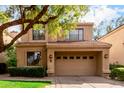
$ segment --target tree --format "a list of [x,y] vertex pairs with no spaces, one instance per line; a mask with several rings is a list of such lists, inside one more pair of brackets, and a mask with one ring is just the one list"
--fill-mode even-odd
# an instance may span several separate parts
[[100,38],[101,36],[101,29],[104,29],[103,24],[104,24],[103,20],[98,26],[93,29],[95,35],[94,36],[95,41],[96,40]]
[[[75,23],[84,15],[85,15],[88,10],[88,6],[68,6],[63,5],[59,6],[53,5],[55,6],[44,5],[38,6],[40,5],[32,5],[28,6],[24,5],[22,5],[17,6],[5,6],[4,5],[5,9],[4,11],[0,11],[0,19],[2,24],[0,26],[0,53],[4,51],[12,45],[13,45],[14,42],[23,35],[27,33],[32,27],[36,29],[43,29],[47,31],[51,36],[56,37],[58,35],[67,34],[67,32],[75,27]],[[17,25],[21,26],[20,33],[12,39],[10,43],[5,45],[3,39],[3,34],[6,29],[13,26],[19,26]],[[61,29],[64,32],[62,33],[61,34]]]
[[94,39],[95,37],[95,40],[100,38],[102,36],[109,33],[114,29],[122,25],[124,25],[124,16],[120,16],[120,17],[110,20],[111,21],[103,20],[94,30],[95,34],[96,32]]
[[115,27],[118,27],[124,24],[124,16],[121,16],[115,20]]
[[6,50],[7,59],[7,63],[8,67],[16,67],[16,61],[17,63],[16,54],[16,50],[14,45],[12,46],[11,46],[7,49]]

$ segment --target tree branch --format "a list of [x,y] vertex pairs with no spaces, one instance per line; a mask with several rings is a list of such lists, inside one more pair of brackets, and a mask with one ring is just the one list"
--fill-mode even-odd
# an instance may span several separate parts
[[55,19],[59,17],[63,11],[63,10],[65,7],[63,5],[59,12],[56,16],[52,16],[47,19],[47,21],[38,21],[37,24],[46,24],[50,21]]
[[[17,19],[19,20],[16,20],[2,24],[0,27],[0,31],[2,31],[8,28],[9,27],[19,25],[25,23],[30,23],[34,20],[30,19],[24,19],[22,22],[22,19]],[[34,23],[39,24],[44,24],[44,25],[48,23],[48,19],[47,21],[37,21]],[[55,17],[51,17],[53,18],[49,18],[49,21],[51,19],[55,19]]]
[[21,29],[24,30],[24,22],[23,22],[25,18],[25,9],[23,9],[22,5],[19,5],[19,7],[21,18],[23,23],[21,25]]
[[[22,30],[18,35],[13,38],[9,44],[2,46],[5,47],[1,50],[0,51],[0,52],[3,51],[9,47],[19,38],[23,35],[27,33],[29,30],[30,29],[31,29],[34,24],[41,24],[45,25],[46,24],[50,21],[55,19],[58,18],[64,8],[64,7],[61,8],[59,12],[56,16],[52,16],[47,19],[47,21],[39,21],[40,17],[41,19],[42,17],[47,11],[49,6],[47,5],[45,5],[42,10],[34,19],[23,19],[24,18],[23,17],[17,20],[12,21],[7,23],[2,24],[0,27],[0,33],[7,28],[12,26],[19,25],[24,23],[28,23],[27,27],[24,29],[22,29]],[[22,22],[22,18],[23,20]]]
[[27,33],[28,32],[30,28],[32,28],[33,25],[46,13],[49,6],[50,5],[45,5],[42,10],[34,19],[34,20],[29,23],[25,29],[26,30],[22,30],[17,36],[15,36],[11,42],[5,46],[4,45],[4,50],[9,47],[19,38],[23,35]]
[[32,5],[29,7],[25,7],[25,11],[28,10],[34,10],[36,5]]
[[[0,31],[2,31],[9,27],[19,25],[25,23],[30,23],[35,20],[29,19],[25,19],[21,18],[21,19],[16,20],[2,24],[0,27]],[[43,24],[43,25],[47,24],[50,20],[54,20],[54,19],[58,18],[58,17],[61,13],[64,8],[64,6],[60,9],[60,13],[59,11],[58,15],[54,16],[48,18],[47,21],[38,21],[38,20],[34,22],[37,24]],[[23,20],[23,21],[22,22],[22,20]]]

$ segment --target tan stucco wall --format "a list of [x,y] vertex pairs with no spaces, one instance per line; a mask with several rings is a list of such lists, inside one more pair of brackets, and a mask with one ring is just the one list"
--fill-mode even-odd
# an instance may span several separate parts
[[[102,72],[107,73],[109,73],[109,49],[104,49],[102,52],[102,61],[101,59],[102,63]],[[107,58],[105,58],[105,55],[107,55]]]
[[17,67],[22,67],[27,66],[27,52],[34,51],[40,51],[41,53],[41,59],[39,65],[42,66],[42,65],[46,67],[46,49],[43,47],[38,46],[40,47],[36,46],[36,47],[31,46],[27,46],[29,47],[18,47],[16,48],[17,58]]
[[100,51],[96,53],[98,54],[96,55],[97,57],[96,61],[97,59],[96,63],[97,65],[96,66],[97,70],[96,71],[97,75],[101,75],[102,73],[102,51]]
[[[50,74],[55,75],[55,52],[60,51],[58,52],[63,51],[79,51],[77,52],[81,51],[79,52],[83,51],[81,52],[86,51],[84,52],[88,51],[86,52],[91,51],[95,51],[96,52],[97,51],[98,52],[97,57],[97,61],[96,62],[98,63],[97,68],[96,75],[101,75],[105,73],[109,73],[109,62],[108,64],[109,59],[108,61],[109,58],[104,58],[104,55],[107,54],[109,55],[109,49],[71,49],[73,50],[69,49],[48,49],[47,57],[48,61],[47,59],[48,72],[47,70],[48,74],[52,75]],[[52,55],[52,62],[50,62],[49,54],[50,55]]]
[[92,33],[93,29],[92,26],[85,26],[83,27],[84,29],[84,40],[92,40],[93,39],[92,35],[93,37],[93,31]]
[[112,44],[112,47],[110,49],[110,57],[109,62],[112,63],[116,63],[123,64],[124,66],[124,26],[122,27],[121,27],[117,29],[109,34],[100,39],[99,40],[99,41],[106,42]]
[[[33,40],[32,37],[32,29],[31,29],[26,33],[28,34],[23,35],[21,38],[21,42],[49,42],[47,41],[52,42],[54,42],[60,40],[58,41],[63,40],[65,39],[62,37],[53,38],[49,36],[48,37],[48,33],[46,30],[45,36],[45,40]],[[81,28],[84,29],[84,33],[81,35],[84,35],[84,38],[83,36],[84,40],[88,41],[86,40],[92,40],[93,31],[92,33],[93,28],[93,24],[89,24],[81,23],[83,24],[79,24],[77,27],[77,28]]]
[[21,38],[21,42],[46,42],[47,40],[47,36],[48,36],[46,31],[45,36],[45,40],[33,40],[33,39],[32,35],[33,37],[32,33],[32,29],[31,29],[26,33],[28,34],[23,35]]
[[0,63],[6,63],[6,59],[7,61],[6,56],[5,52],[1,52],[3,53],[0,53]]
[[[78,25],[78,28],[83,28],[84,30],[84,40],[86,40],[82,42],[78,42],[62,43],[53,43],[46,41],[49,39],[51,41],[56,41],[58,40],[53,40],[49,38],[46,32],[46,38],[48,38],[44,41],[40,40],[32,40],[32,30],[28,31],[28,33],[22,37],[22,43],[18,44],[17,45],[17,65],[18,67],[22,67],[27,66],[27,51],[41,51],[42,57],[42,61],[41,59],[40,65],[47,66],[47,71],[49,75],[55,75],[55,53],[58,52],[62,52],[62,51],[66,53],[67,51],[72,52],[70,51],[77,52],[85,52],[89,53],[88,55],[90,55],[90,53],[88,52],[94,52],[97,54],[94,56],[98,57],[96,59],[96,75],[101,75],[109,72],[109,65],[108,60],[110,58],[104,58],[105,54],[108,54],[109,56],[109,51],[110,45],[106,43],[102,43],[94,41],[92,41],[92,24],[82,24]],[[89,66],[85,67],[88,68],[88,67]],[[41,45],[44,44],[43,46]]]
[[[47,50],[47,69],[48,67],[47,73],[54,74],[55,74],[55,59],[54,50]],[[52,59],[50,59],[50,57],[48,56],[52,55]]]
[[8,35],[4,33],[3,34],[3,39],[5,44],[8,44],[12,39],[13,38]]
[[31,30],[30,30],[26,33],[28,34],[26,34],[21,37],[21,42],[29,42],[29,34]]
[[[78,25],[77,28],[80,28],[84,30],[84,33],[82,33],[83,37],[83,40],[90,41],[94,38],[92,37],[93,35],[93,31],[92,33],[93,29],[93,25],[89,25],[81,24],[82,25]],[[66,40],[62,37],[57,37],[57,39],[54,39],[50,37],[47,39],[50,41],[58,41],[56,40],[61,41]]]
[[[105,54],[108,54],[109,56],[109,49],[80,49],[74,48],[76,49],[72,48],[74,49],[56,48],[50,48],[46,50],[46,46],[42,46],[38,45],[37,47],[37,45],[33,46],[29,45],[29,46],[24,45],[26,46],[17,46],[16,50],[17,56],[17,67],[22,67],[27,66],[27,52],[30,51],[40,51],[42,56],[41,58],[42,58],[40,62],[40,67],[42,64],[45,68],[47,66],[48,71],[47,69],[48,74],[56,75],[55,74],[55,55],[56,57],[55,53],[58,52],[63,52],[66,56],[66,52],[68,51],[71,52],[71,51],[79,54],[84,52],[88,55],[92,55],[92,52],[96,57],[96,75],[102,75],[104,73],[108,73],[109,71],[109,65],[108,61],[109,61],[108,59],[110,58],[104,58]],[[52,58],[50,58],[50,55],[52,55]]]

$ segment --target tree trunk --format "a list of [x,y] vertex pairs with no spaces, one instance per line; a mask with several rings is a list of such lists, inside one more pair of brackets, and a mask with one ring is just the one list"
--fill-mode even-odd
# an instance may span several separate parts
[[4,41],[3,36],[3,31],[1,31],[0,34],[0,54],[3,50],[4,52],[4,42],[3,39]]

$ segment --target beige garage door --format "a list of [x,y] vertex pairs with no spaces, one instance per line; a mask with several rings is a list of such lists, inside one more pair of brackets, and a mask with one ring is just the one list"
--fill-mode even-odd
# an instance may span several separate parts
[[55,61],[56,59],[55,64],[55,74],[59,76],[60,74],[60,76],[63,75],[84,75],[89,76],[89,75],[91,76],[96,74],[96,53],[92,52],[94,53],[90,52],[86,52],[80,53],[82,52],[78,53],[80,52],[62,52],[60,53],[56,53],[55,56]]

